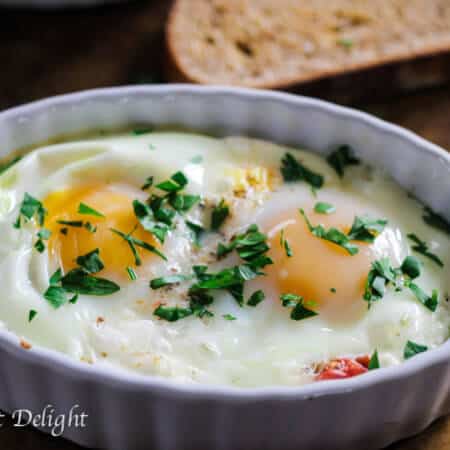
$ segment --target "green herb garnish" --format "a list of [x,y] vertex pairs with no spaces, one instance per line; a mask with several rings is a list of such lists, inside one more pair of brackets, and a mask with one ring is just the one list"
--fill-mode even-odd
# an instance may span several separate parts
[[293,253],[288,241],[284,236],[284,229],[282,229],[280,233],[280,246],[284,249],[287,256],[288,257],[292,257]]
[[127,267],[126,270],[131,281],[135,281],[137,279],[137,275],[133,268],[129,267]]
[[2,174],[22,159],[22,156],[18,156],[7,162],[2,164],[0,164],[0,174]]
[[14,225],[15,228],[21,228],[21,220],[22,216],[27,222],[35,217],[39,226],[43,227],[47,211],[41,202],[33,197],[27,193],[25,193],[24,198],[21,204],[20,209],[19,215]]
[[159,251],[156,247],[146,242],[136,238],[131,235],[135,231],[136,227],[131,233],[126,234],[118,230],[110,228],[110,230],[117,235],[121,237],[126,241],[130,248],[133,254],[135,261],[136,266],[140,266],[142,263],[141,259],[136,248],[136,246],[144,249],[157,255],[163,259],[163,260],[167,261],[167,259],[163,253]]
[[232,321],[233,321],[238,319],[234,316],[230,314],[224,314],[223,317],[225,320]]
[[[373,302],[380,300],[384,295],[386,290],[386,286],[390,283],[394,285],[397,291],[405,287],[409,289],[423,305],[433,312],[436,310],[439,300],[439,295],[437,290],[433,290],[432,295],[428,296],[420,287],[411,281],[420,275],[420,264],[418,260],[412,256],[407,256],[403,262],[400,268],[393,268],[388,258],[383,258],[372,263],[372,267],[367,278],[365,290],[363,297],[368,303],[369,308]],[[404,277],[400,277],[403,273]]]
[[304,300],[301,296],[291,293],[283,294],[279,297],[284,307],[289,307],[294,308],[291,310],[290,319],[297,321],[302,320],[313,317],[319,315],[314,311],[309,309],[304,306]]
[[327,157],[327,161],[330,166],[333,167],[340,177],[344,177],[345,166],[358,165],[360,162],[360,160],[354,156],[353,151],[348,145],[343,145],[339,147]]
[[175,307],[167,307],[163,305],[159,305],[154,311],[153,314],[158,317],[165,320],[170,322],[174,322],[194,314],[193,310],[190,308],[182,308],[177,306]]
[[211,229],[215,231],[217,231],[222,225],[225,221],[229,215],[229,206],[226,204],[224,199],[221,199],[221,200],[218,205],[215,206],[211,214]]
[[321,225],[313,226],[310,222],[305,213],[303,209],[298,210],[304,218],[307,225],[312,234],[317,237],[326,240],[335,244],[345,249],[351,255],[357,254],[359,250],[357,246],[351,243],[347,235],[335,228],[331,228],[327,230]]
[[[95,250],[87,254],[77,258],[78,268],[73,269],[63,276],[61,269],[58,269],[51,277],[49,281],[50,286],[44,294],[44,296],[54,308],[58,308],[68,302],[72,303],[76,303],[79,294],[102,296],[110,295],[120,290],[120,286],[109,280],[93,276],[92,274],[102,270],[104,266],[99,257],[99,249]],[[67,295],[71,293],[76,295],[70,297]]]
[[412,249],[418,253],[419,253],[435,262],[435,263],[441,267],[445,266],[444,265],[441,259],[436,255],[430,252],[429,251],[428,245],[414,234],[408,234],[407,236],[409,239],[415,243],[415,245],[412,245]]
[[282,159],[281,171],[284,181],[289,182],[304,181],[311,185],[313,188],[317,189],[322,187],[324,182],[324,177],[319,174],[314,172],[300,163],[292,154],[286,153]]
[[96,273],[101,271],[104,267],[104,265],[100,258],[99,254],[99,250],[98,248],[84,255],[80,256],[76,259],[77,264],[82,268],[88,273]]
[[201,236],[205,231],[204,227],[201,225],[197,223],[190,221],[186,220],[186,226],[188,227],[192,234],[192,239],[197,247],[200,247],[200,240]]
[[379,351],[375,350],[371,357],[369,361],[368,368],[369,372],[371,370],[377,369],[381,368],[380,367],[378,352]]
[[330,214],[335,212],[336,210],[335,206],[325,202],[317,202],[314,207],[314,211],[317,213],[322,214]]
[[435,213],[429,206],[424,208],[423,220],[430,226],[442,231],[448,235],[450,235],[450,224],[442,215]]
[[150,127],[142,127],[144,128],[139,128],[132,130],[132,134],[137,136],[150,133],[154,130]]
[[93,276],[89,274],[82,268],[78,268],[70,271],[61,279],[61,285],[64,290],[71,293],[98,296],[103,296],[110,295],[120,290],[120,287],[115,283],[109,280]]
[[145,183],[141,188],[141,190],[145,190],[144,191],[152,187],[154,181],[154,177],[152,176],[151,176],[147,178]]
[[179,171],[172,175],[171,178],[156,185],[156,187],[168,193],[177,192],[181,190],[188,184],[188,180],[183,173]]
[[356,216],[352,225],[352,227],[348,234],[348,238],[351,240],[355,240],[369,243],[373,243],[378,235],[382,233],[388,221],[384,219],[372,219],[366,216],[364,217],[360,217]]
[[41,253],[45,252],[45,245],[44,241],[49,239],[51,235],[51,231],[47,229],[43,228],[38,231],[37,235],[38,239],[35,244],[34,246],[37,251]]
[[105,217],[102,213],[83,203],[80,203],[79,205],[78,212],[79,214],[96,216],[97,217],[103,218]]
[[[136,216],[143,228],[147,231],[151,233],[163,244],[166,236],[171,227],[167,223],[157,219],[154,212],[152,208],[143,203],[138,200],[134,200],[133,203],[134,212]],[[171,224],[171,218],[170,221]]]
[[428,347],[423,345],[418,344],[408,340],[405,346],[404,351],[404,358],[405,360],[415,356],[420,353],[428,351]]
[[66,226],[60,230],[62,233],[62,230],[66,230],[63,234],[67,234],[67,228],[65,227],[81,228],[85,227],[84,228],[89,231],[89,232],[94,233],[97,231],[97,227],[93,226],[90,222],[85,222],[77,220],[57,220],[57,223],[61,225],[62,225]]
[[38,312],[34,310],[30,310],[28,316],[28,322],[30,322],[37,316]]
[[397,278],[399,274],[399,270],[392,267],[388,258],[383,258],[373,262],[372,267],[368,275],[365,287],[365,291],[363,296],[364,300],[368,302],[368,307],[370,308],[372,303],[379,300],[384,296],[387,284],[391,283],[397,286]]
[[67,220],[57,220],[57,222],[58,224],[72,227],[79,228],[83,227],[84,222],[83,221],[75,220],[71,221]]
[[414,279],[419,277],[421,272],[421,265],[419,261],[413,256],[407,256],[404,260],[400,268],[403,273],[407,275],[410,279]]
[[438,290],[434,289],[431,296],[428,295],[418,286],[414,283],[410,282],[406,284],[406,285],[420,302],[431,311],[434,312],[437,308],[439,301],[439,297]]
[[253,293],[247,301],[247,305],[252,306],[256,306],[260,303],[265,299],[265,295],[263,291],[262,290],[258,290]]
[[159,289],[166,286],[176,284],[192,279],[192,277],[193,276],[177,274],[179,275],[172,275],[164,277],[156,278],[150,281],[150,287],[154,290]]

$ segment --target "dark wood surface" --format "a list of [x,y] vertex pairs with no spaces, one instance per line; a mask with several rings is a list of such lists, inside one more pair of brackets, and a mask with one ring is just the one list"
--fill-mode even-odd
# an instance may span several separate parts
[[[0,110],[43,97],[84,89],[106,86],[164,81],[164,43],[163,28],[169,2],[165,0],[132,2],[126,5],[80,10],[53,12],[41,12],[24,10],[0,9]],[[407,93],[393,93],[378,87],[374,97],[372,89],[368,89],[367,95],[361,97],[361,85],[358,86],[358,96],[352,97],[349,87],[351,83],[340,83],[345,86],[345,92],[336,92],[336,84],[328,83],[311,88],[298,88],[301,93],[313,93],[328,99],[344,100],[355,106],[410,129],[445,148],[450,150],[450,84],[442,85]],[[51,438],[32,429],[14,428],[11,421],[6,419],[0,428],[0,448],[7,450],[77,450],[77,446],[59,439]],[[390,450],[450,450],[450,418],[443,418],[416,437],[394,445]]]

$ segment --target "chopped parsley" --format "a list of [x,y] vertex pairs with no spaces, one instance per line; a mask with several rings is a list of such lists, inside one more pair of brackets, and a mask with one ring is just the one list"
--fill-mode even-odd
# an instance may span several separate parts
[[186,281],[192,279],[192,276],[186,275],[178,274],[176,275],[172,275],[164,277],[156,278],[150,281],[150,285],[151,289],[155,290],[169,285],[178,284],[184,281]]
[[354,153],[351,147],[347,145],[343,145],[339,147],[327,157],[327,161],[330,166],[334,168],[337,173],[340,177],[344,177],[345,166],[358,165],[360,162],[360,160],[354,156]]
[[[244,263],[223,269],[215,273],[208,273],[208,266],[194,266],[193,269],[196,280],[190,287],[188,291],[189,308],[159,306],[153,313],[164,320],[174,321],[191,315],[195,315],[201,318],[214,315],[206,308],[215,301],[211,291],[220,290],[225,290],[230,293],[240,306],[244,305],[244,283],[264,274],[260,269],[273,262],[266,254],[269,248],[266,242],[267,238],[264,234],[260,233],[256,225],[252,225],[242,234],[237,236],[227,245],[219,244],[218,256],[224,256],[235,249]],[[185,280],[186,275],[175,275],[152,280],[151,287],[157,289],[173,282],[179,282]],[[263,299],[263,293],[255,293],[248,299],[253,307]]]
[[284,229],[282,229],[280,235],[280,245],[285,251],[287,257],[292,257],[293,253],[288,241],[284,236]]
[[232,321],[233,321],[238,319],[234,316],[230,314],[224,314],[223,317],[225,320]]
[[154,130],[150,127],[144,127],[142,128],[137,128],[133,130],[132,129],[132,134],[136,136],[137,136],[150,133]]
[[313,188],[318,189],[322,187],[324,183],[324,177],[319,174],[314,172],[302,164],[290,153],[286,153],[282,159],[281,164],[281,173],[285,182],[289,182],[304,181],[311,185]]
[[225,221],[229,215],[229,207],[226,203],[224,199],[221,199],[221,200],[218,205],[216,205],[212,211],[211,216],[211,229],[215,231],[219,230],[222,225]]
[[62,233],[62,230],[66,230],[63,234],[67,234],[67,228],[65,227],[81,228],[85,227],[84,228],[89,231],[89,232],[94,233],[97,231],[97,227],[93,226],[90,222],[85,222],[77,220],[57,220],[57,223],[66,226],[60,230]]
[[163,305],[159,305],[154,311],[153,314],[156,316],[169,322],[174,322],[192,315],[194,314],[193,309],[189,308],[184,308],[176,306],[174,307],[168,307]]
[[[165,195],[160,195],[152,194],[145,204],[138,200],[133,200],[133,206],[135,214],[137,218],[145,230],[151,232],[162,244],[168,232],[173,226],[173,220],[177,212],[181,214],[190,210],[194,205],[200,201],[200,196],[180,193],[188,183],[188,180],[182,172],[176,172],[171,178],[156,185],[157,188],[165,192]],[[147,190],[153,185],[153,177],[148,177],[142,189]]]
[[381,368],[380,367],[378,352],[379,351],[375,350],[371,357],[369,361],[368,368],[369,372],[371,370],[377,369]]
[[[153,209],[149,206],[143,203],[138,200],[134,200],[133,203],[134,212],[136,216],[143,228],[147,231],[151,233],[162,243],[164,243],[166,235],[170,229],[172,218],[168,219],[165,215],[165,221],[158,219]],[[169,224],[167,223],[169,220]]]
[[348,238],[351,240],[355,240],[369,243],[373,243],[378,235],[382,233],[387,223],[387,219],[372,219],[366,216],[360,217],[356,216],[352,225],[351,229],[348,234]]
[[312,234],[317,237],[326,240],[335,244],[345,249],[352,256],[358,253],[359,250],[357,246],[351,243],[349,237],[344,233],[335,228],[331,228],[327,230],[320,224],[316,226],[312,225],[306,215],[303,209],[298,210],[304,218],[307,225]]
[[21,218],[24,218],[26,222],[35,218],[39,226],[43,227],[47,211],[41,202],[33,197],[27,193],[25,193],[22,203],[21,203],[19,215],[14,225],[15,228],[21,228]]
[[263,291],[262,290],[258,290],[253,293],[247,301],[247,305],[252,306],[256,306],[260,303],[265,299],[265,295]]
[[[95,250],[87,254],[77,258],[77,263],[80,267],[70,270],[64,277],[60,268],[50,277],[49,283],[50,285],[44,294],[44,298],[55,308],[59,308],[67,302],[76,303],[79,294],[99,296],[104,296],[112,294],[120,290],[120,287],[115,283],[109,280],[93,276],[92,274],[102,270],[104,266],[99,257],[99,249]],[[76,294],[70,297],[69,294]]]
[[76,263],[88,273],[97,273],[104,269],[104,265],[99,255],[99,250],[98,248],[84,255],[80,256],[76,259]]
[[149,176],[151,177],[147,177],[147,178],[144,185],[141,188],[141,190],[146,190],[153,186],[154,178],[153,176]]
[[435,289],[433,290],[431,296],[427,295],[419,286],[409,281],[406,285],[420,302],[431,311],[434,312],[437,308],[439,301],[439,292]]
[[41,253],[45,252],[45,245],[44,241],[49,239],[51,235],[51,231],[45,228],[41,228],[38,232],[37,235],[38,239],[35,244],[34,246],[37,251]]
[[337,292],[336,288],[332,287],[331,289],[330,287],[330,292],[335,293]]
[[399,268],[393,268],[388,258],[383,258],[372,263],[372,267],[368,275],[366,283],[363,297],[368,303],[369,309],[373,302],[380,300],[384,295],[388,284],[394,285],[396,290],[399,291],[407,287],[423,305],[433,312],[436,310],[439,300],[439,295],[437,290],[433,290],[430,297],[416,284],[411,281],[420,275],[420,263],[412,256],[407,256]]
[[137,275],[133,268],[129,267],[127,267],[126,270],[131,281],[135,281],[137,279]]
[[0,164],[0,175],[7,171],[10,168],[22,159],[22,156],[18,156],[7,162]]
[[412,245],[412,249],[418,253],[419,253],[435,262],[435,263],[441,267],[445,266],[444,265],[441,259],[436,255],[430,252],[429,251],[428,245],[414,234],[411,233],[406,236],[416,245]]
[[67,220],[57,220],[57,222],[58,224],[72,227],[79,228],[83,227],[84,222],[82,221],[75,220],[71,221]]
[[37,316],[38,312],[34,310],[30,310],[28,316],[28,322],[30,322]]
[[314,211],[317,213],[322,214],[330,214],[335,212],[336,210],[335,206],[325,202],[317,202],[314,207]]
[[404,351],[404,358],[405,360],[415,356],[420,353],[425,352],[428,350],[428,346],[418,344],[409,340],[408,340],[405,346]]
[[368,302],[369,309],[373,303],[379,300],[385,295],[386,287],[390,282],[397,287],[397,278],[400,271],[393,268],[388,258],[383,258],[373,262],[366,281],[364,294],[363,296],[364,300]]
[[292,308],[290,316],[292,320],[298,321],[313,317],[319,315],[314,311],[309,309],[304,306],[304,300],[301,296],[291,293],[286,294],[282,294],[280,297],[283,306]]
[[227,245],[219,243],[217,251],[217,255],[219,258],[226,255],[235,249],[241,258],[247,262],[252,266],[256,268],[262,268],[272,263],[272,261],[266,254],[269,249],[267,242],[267,236],[259,231],[258,226],[254,224],[249,226],[245,233],[238,235]]
[[96,217],[105,218],[104,214],[83,203],[81,203],[79,204],[78,213],[80,214],[87,215],[91,215]]
[[186,220],[186,225],[189,229],[190,230],[192,235],[192,239],[194,243],[197,247],[200,247],[200,241],[201,235],[205,232],[205,228],[201,225],[197,223],[190,221]]
[[436,213],[429,207],[424,207],[424,213],[422,217],[425,222],[430,226],[442,231],[448,235],[450,235],[450,224],[443,216]]
[[146,242],[136,238],[131,235],[136,230],[136,226],[130,233],[126,234],[118,230],[110,228],[110,230],[117,235],[121,237],[126,241],[130,248],[133,254],[135,261],[136,266],[139,266],[143,263],[137,251],[136,246],[144,249],[157,255],[163,259],[163,260],[167,261],[167,259],[163,253],[159,251],[156,247]]
[[413,256],[407,256],[404,260],[400,268],[401,268],[402,273],[407,274],[410,279],[414,279],[419,277],[421,272],[421,266],[419,261]]

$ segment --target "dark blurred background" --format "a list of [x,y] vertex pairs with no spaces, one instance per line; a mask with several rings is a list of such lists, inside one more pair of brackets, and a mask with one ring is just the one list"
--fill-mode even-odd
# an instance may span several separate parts
[[[101,7],[53,11],[49,10],[41,11],[26,9],[0,8],[0,110],[45,97],[91,88],[143,83],[158,83],[166,81],[164,72],[165,60],[164,27],[170,4],[170,0],[142,0]],[[401,125],[450,150],[450,54],[396,66],[389,66],[348,76],[344,76],[295,88],[296,92],[331,100],[354,106]],[[76,450],[77,446],[58,439],[52,439],[32,429],[14,429],[10,421],[6,421],[0,429],[0,450]],[[416,438],[394,445],[390,450],[450,450],[450,419],[442,419]]]

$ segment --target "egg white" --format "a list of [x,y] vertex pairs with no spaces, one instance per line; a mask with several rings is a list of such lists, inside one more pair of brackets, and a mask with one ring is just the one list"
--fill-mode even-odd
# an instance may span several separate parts
[[[315,195],[306,183],[283,184],[278,178],[269,188],[237,194],[232,174],[235,169],[262,167],[278,174],[281,157],[289,149],[272,143],[239,137],[220,139],[185,133],[155,132],[136,136],[124,134],[47,146],[35,150],[0,177],[0,281],[3,290],[0,300],[0,318],[3,325],[29,342],[57,350],[84,361],[191,382],[230,384],[239,386],[298,385],[313,380],[311,365],[334,357],[369,354],[378,349],[382,366],[398,364],[403,361],[403,348],[408,339],[433,348],[443,343],[449,336],[450,312],[444,297],[449,290],[450,240],[443,234],[427,226],[421,219],[421,206],[380,171],[361,166],[349,168],[343,180],[319,156],[303,151],[291,150],[311,169],[324,175],[326,184]],[[442,294],[437,312],[431,313],[407,291],[397,292],[391,290],[359,320],[338,325],[320,316],[298,322],[289,319],[288,311],[280,307],[276,290],[261,278],[246,284],[246,298],[255,290],[263,288],[268,298],[256,307],[240,307],[228,293],[221,291],[215,294],[214,317],[202,319],[191,317],[171,323],[157,319],[153,314],[155,304],[185,305],[188,281],[169,290],[151,291],[148,285],[149,279],[176,273],[190,274],[194,264],[209,264],[214,272],[237,262],[235,254],[217,262],[212,256],[219,240],[223,242],[255,223],[261,228],[284,208],[297,208],[316,199],[390,220],[386,229],[377,239],[374,248],[379,257],[388,256],[396,267],[412,252],[405,234],[417,233],[444,262],[443,270],[419,255],[415,255],[424,263],[422,273],[417,282],[428,294],[435,288]],[[146,268],[146,276],[122,285],[119,293],[103,298],[82,295],[76,304],[55,309],[42,297],[55,266],[46,253],[39,254],[32,248],[36,229],[30,223],[17,230],[12,227],[25,191],[42,200],[50,192],[89,182],[100,182],[117,186],[117,190],[138,189],[150,174],[161,182],[178,170],[182,170],[189,179],[187,192],[201,195],[204,203],[188,212],[186,219],[209,224],[209,206],[225,197],[233,213],[220,233],[205,235],[200,249],[195,248],[183,218],[177,217],[177,224],[162,247],[169,263],[153,258]],[[28,312],[32,309],[39,313],[32,322],[28,323]],[[229,321],[222,316],[232,314],[237,320]]]

